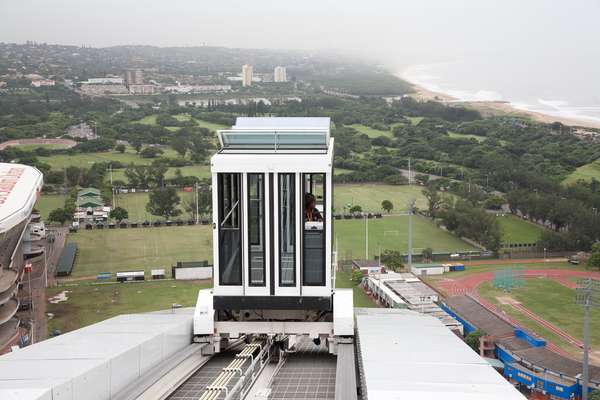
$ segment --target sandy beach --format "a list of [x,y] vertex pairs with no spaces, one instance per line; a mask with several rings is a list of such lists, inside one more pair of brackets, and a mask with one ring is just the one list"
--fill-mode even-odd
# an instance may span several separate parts
[[537,112],[519,109],[512,106],[510,102],[500,101],[462,101],[446,94],[432,91],[418,85],[411,83],[416,91],[410,96],[421,101],[433,100],[448,104],[455,104],[473,108],[477,110],[484,116],[505,115],[513,115],[527,117],[539,122],[546,123],[560,122],[565,125],[577,127],[592,128],[600,129],[600,123],[582,119],[563,118]]

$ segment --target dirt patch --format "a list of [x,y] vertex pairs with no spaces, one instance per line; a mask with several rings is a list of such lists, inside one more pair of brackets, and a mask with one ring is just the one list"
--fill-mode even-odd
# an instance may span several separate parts
[[66,295],[71,291],[65,290],[49,298],[48,297],[48,302],[52,304],[56,304],[67,301],[68,300],[68,296]]

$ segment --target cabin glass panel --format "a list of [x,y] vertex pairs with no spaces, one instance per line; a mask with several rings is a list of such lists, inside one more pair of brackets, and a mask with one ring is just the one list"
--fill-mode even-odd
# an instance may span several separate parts
[[303,285],[308,286],[324,286],[326,278],[325,259],[325,223],[326,219],[325,213],[326,207],[325,198],[325,174],[321,173],[313,173],[311,174],[303,174],[302,189],[303,187],[303,244]]
[[218,176],[218,213],[219,217],[218,221],[219,243],[219,285],[242,285],[242,247],[241,224],[240,173],[220,173]]
[[296,246],[296,205],[295,174],[289,174],[279,174],[278,196],[279,200],[279,213],[278,217],[279,223],[279,286],[296,286],[296,254],[295,250]]
[[248,173],[247,178],[248,202],[248,241],[249,247],[248,251],[249,275],[249,286],[265,286],[265,193],[264,174]]

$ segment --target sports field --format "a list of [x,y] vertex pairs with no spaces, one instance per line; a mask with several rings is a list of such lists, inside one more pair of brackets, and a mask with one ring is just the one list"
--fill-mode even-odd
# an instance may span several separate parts
[[[501,290],[494,288],[492,282],[484,282],[479,289],[479,293],[484,297],[497,305],[505,312],[515,318],[524,325],[568,351],[571,346],[566,343],[564,339],[524,315],[508,303],[507,297],[517,301],[523,306],[577,339],[582,340],[583,308],[575,303],[575,290],[553,280],[541,278],[526,279],[524,288],[513,289],[510,293],[506,293]],[[590,324],[590,338],[592,347],[600,347],[600,310],[592,310]]]
[[394,206],[393,212],[404,212],[407,208],[408,202],[412,199],[416,199],[416,206],[419,208],[427,208],[427,202],[422,193],[423,187],[414,185],[391,185],[368,183],[362,184],[347,184],[335,185],[334,190],[334,208],[336,213],[345,213],[344,207],[348,205],[360,205],[365,212],[369,211],[374,212],[382,212],[381,203],[384,200],[390,200]]
[[[165,176],[167,178],[171,178],[175,177],[176,170],[180,169],[183,176],[194,176],[200,178],[208,178],[210,175],[209,166],[205,165],[191,165],[177,168],[175,167],[169,167]],[[120,180],[124,182],[129,182],[125,174],[125,169],[114,169],[113,172],[113,181]],[[107,183],[110,179],[110,175],[106,173],[105,180]]]
[[[379,249],[397,250],[406,253],[408,248],[408,216],[395,216],[368,220],[369,238],[369,258],[379,254]],[[418,254],[425,248],[430,247],[436,252],[451,252],[471,250],[479,250],[449,233],[440,229],[429,219],[418,216],[413,216],[413,251]],[[364,219],[356,220],[336,220],[334,228],[334,247],[337,240],[339,254],[342,259],[365,258],[365,247],[366,223]]]
[[78,243],[78,252],[72,276],[79,277],[94,276],[100,272],[112,272],[143,269],[149,273],[152,268],[167,268],[167,275],[170,275],[170,267],[178,261],[189,261],[212,260],[212,231],[209,226],[198,225],[196,226],[182,226],[147,228],[134,228],[107,230],[81,230],[68,236],[68,241]]
[[394,136],[393,135],[391,131],[386,131],[372,128],[368,126],[359,124],[353,124],[348,126],[356,130],[361,133],[366,134],[370,138],[374,138],[382,136],[385,136],[390,138]]
[[199,289],[210,287],[209,282],[167,281],[152,281],[121,284],[106,284],[94,285],[87,283],[81,283],[77,285],[61,286],[47,289],[48,298],[66,290],[67,301],[47,305],[47,312],[54,314],[54,318],[48,321],[49,333],[57,329],[63,333],[89,325],[120,314],[147,312],[168,309],[174,304],[179,304],[185,307],[195,306]]
[[539,240],[543,231],[543,228],[533,223],[524,220],[514,215],[507,215],[503,216],[498,216],[497,220],[502,231],[502,243],[506,244],[511,243],[534,243]]
[[563,183],[566,184],[574,183],[579,180],[584,180],[589,181],[593,178],[600,180],[600,160],[597,160],[591,163],[586,164],[578,168],[573,172],[566,177]]

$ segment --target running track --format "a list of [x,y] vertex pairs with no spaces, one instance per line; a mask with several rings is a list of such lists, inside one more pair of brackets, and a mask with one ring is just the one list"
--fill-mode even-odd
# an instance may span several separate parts
[[[519,325],[517,322],[505,314],[495,306],[479,296],[476,289],[484,282],[492,281],[494,278],[494,272],[482,272],[455,279],[446,278],[437,283],[437,287],[448,296],[467,295],[473,298],[485,307],[496,314],[514,325]],[[572,288],[576,286],[575,282],[569,278],[593,278],[600,279],[600,272],[579,271],[558,269],[532,269],[521,271],[523,278],[536,278],[541,277],[553,280],[567,287]],[[545,320],[519,303],[510,304],[516,310],[563,339],[568,343],[580,348],[583,348],[583,343],[579,340],[565,332],[553,324]],[[555,352],[564,353],[561,349],[549,343],[548,344]]]

